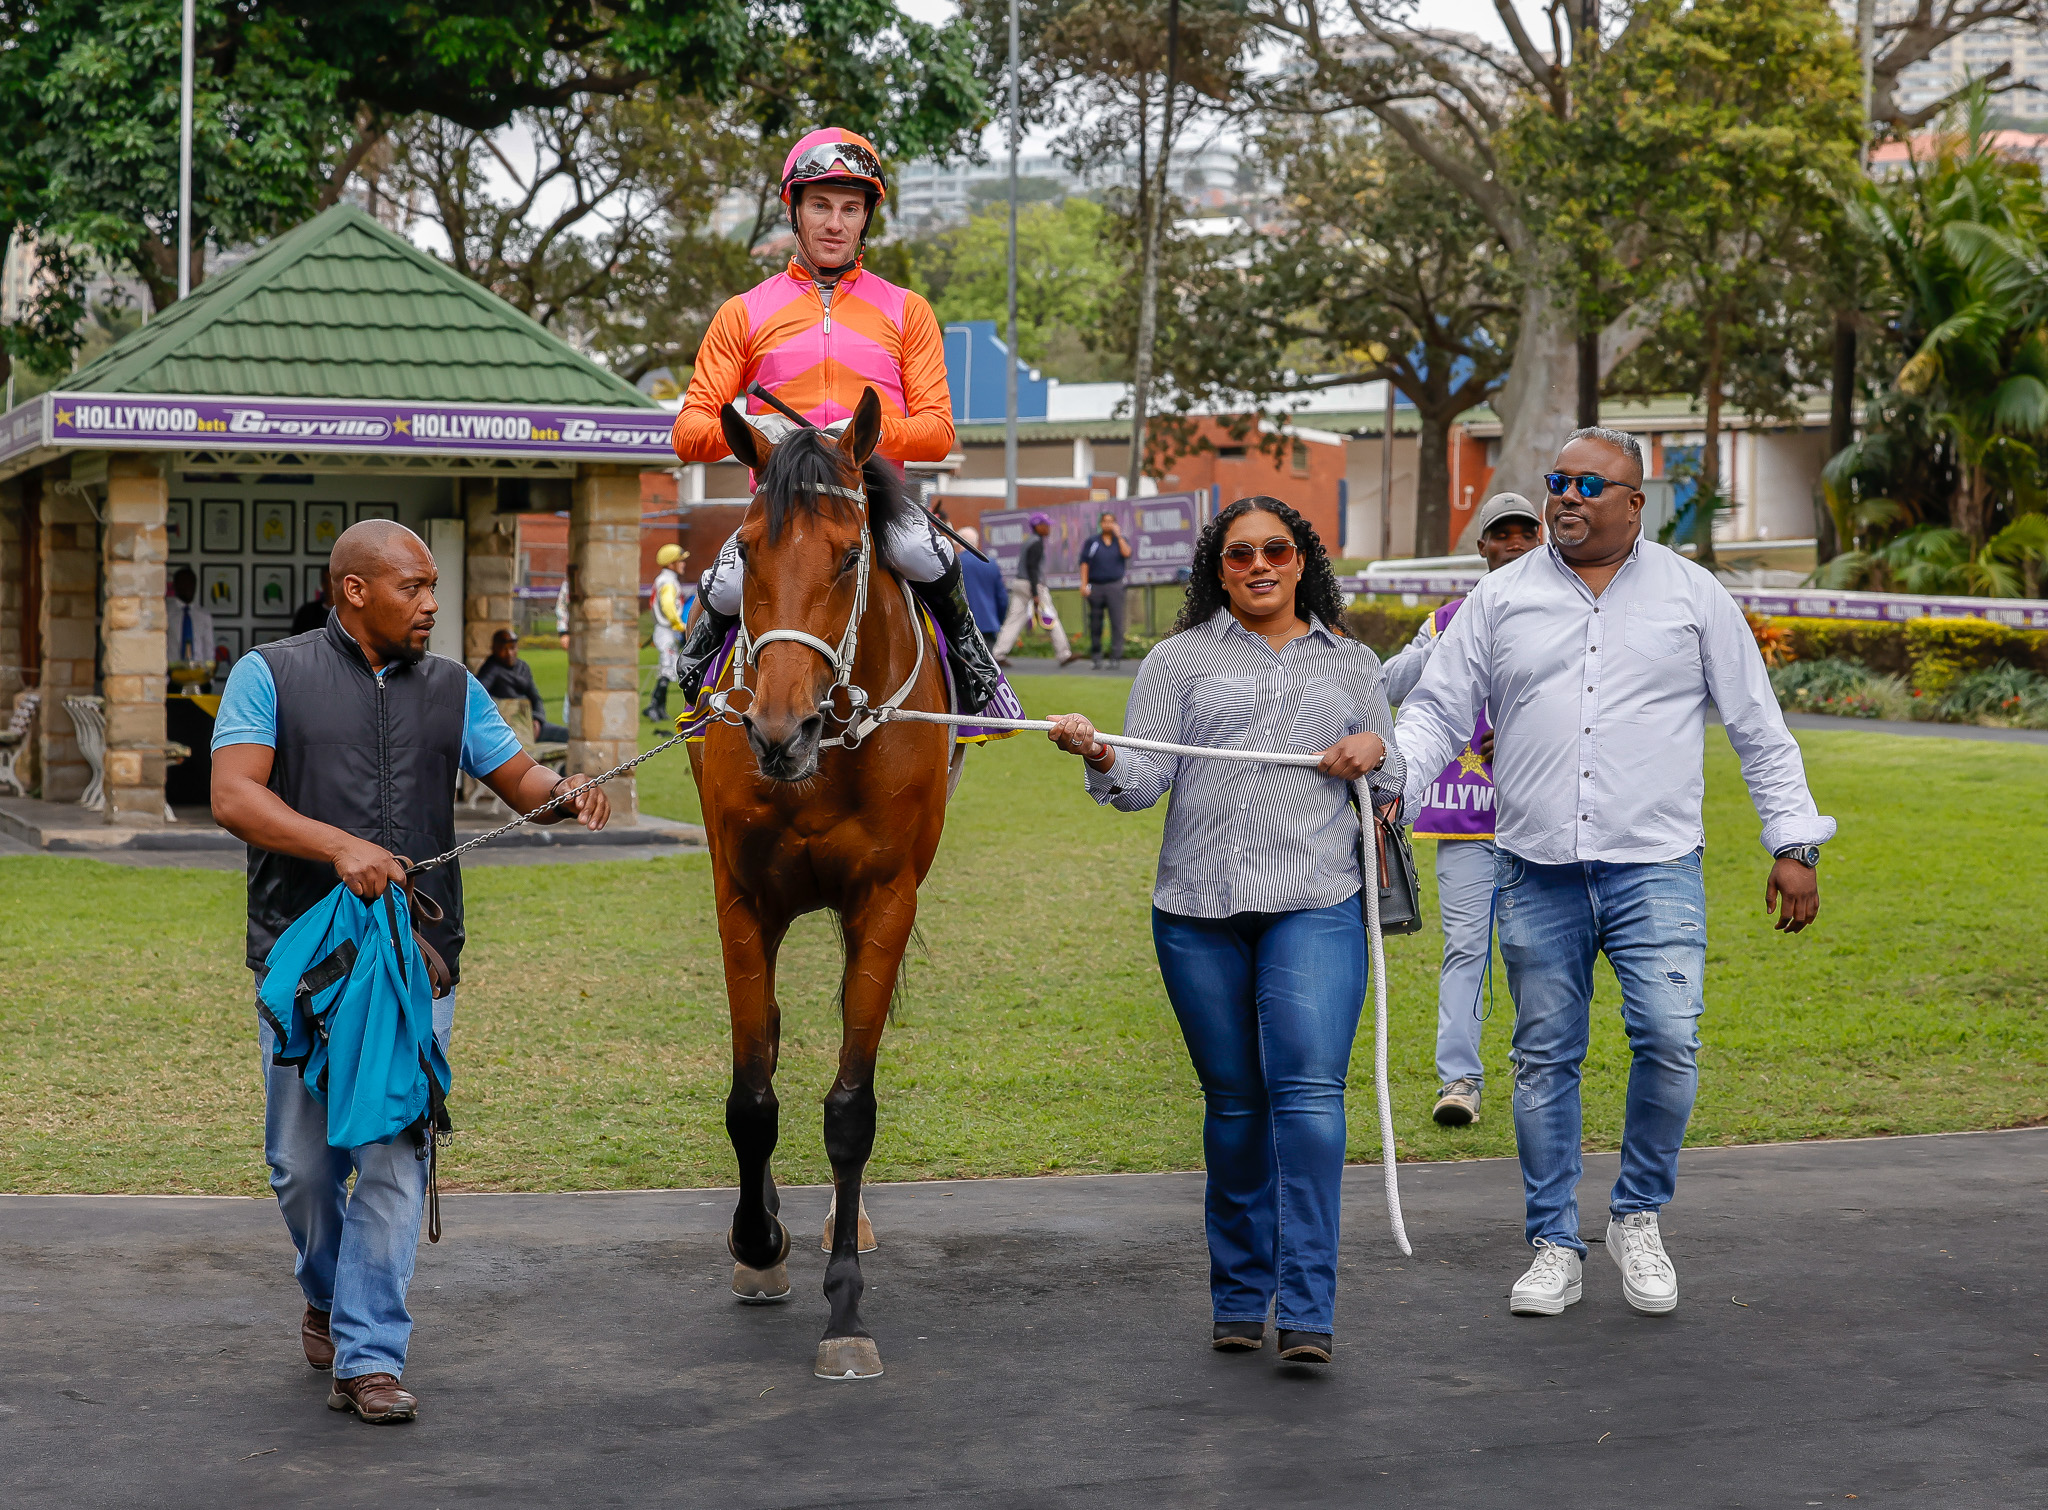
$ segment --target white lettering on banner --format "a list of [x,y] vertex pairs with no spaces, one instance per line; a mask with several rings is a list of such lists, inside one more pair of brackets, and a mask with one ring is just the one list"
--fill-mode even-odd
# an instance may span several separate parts
[[1187,556],[1188,547],[1185,541],[1166,544],[1155,544],[1148,540],[1141,540],[1136,556],[1141,561],[1168,560],[1179,561]]
[[1184,516],[1178,508],[1140,510],[1139,527],[1142,531],[1155,532],[1178,531],[1186,528]]
[[126,434],[157,433],[192,434],[199,430],[199,417],[196,410],[177,406],[142,405],[80,404],[76,409],[72,427],[81,432],[95,431]]
[[634,446],[668,447],[671,442],[672,422],[664,420],[660,429],[620,423],[606,424],[585,418],[572,418],[565,419],[562,438],[565,442],[614,444]]
[[1024,541],[1029,533],[1027,524],[1019,521],[988,525],[988,538],[990,546],[998,546],[1014,544]]
[[533,439],[533,424],[529,418],[499,414],[445,413],[417,413],[411,419],[415,440],[478,440],[523,441]]
[[1490,786],[1447,785],[1440,782],[1432,782],[1429,786],[1424,806],[1446,811],[1460,811],[1465,810],[1489,812],[1495,808],[1495,789]]
[[264,410],[230,408],[229,433],[242,436],[271,437],[295,440],[380,440],[390,435],[390,423],[382,417],[371,416],[296,417],[271,415]]

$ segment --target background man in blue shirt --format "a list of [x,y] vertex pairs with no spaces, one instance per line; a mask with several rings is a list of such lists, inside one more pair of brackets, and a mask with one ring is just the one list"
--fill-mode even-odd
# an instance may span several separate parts
[[1103,618],[1106,611],[1111,625],[1110,665],[1113,669],[1120,665],[1124,649],[1126,616],[1125,595],[1126,563],[1132,548],[1122,535],[1114,514],[1105,511],[1099,518],[1099,534],[1084,545],[1079,555],[1080,591],[1087,604],[1091,659],[1097,670],[1102,667],[1101,644]]
[[[453,802],[458,770],[477,777],[520,813],[534,810],[563,789],[588,787],[563,806],[594,831],[608,820],[607,795],[581,775],[560,778],[525,755],[486,691],[460,663],[425,652],[436,615],[436,567],[422,540],[399,524],[382,520],[361,522],[340,536],[330,557],[335,609],[321,628],[258,648],[236,663],[223,696],[213,739],[212,808],[217,822],[250,845],[247,959],[260,982],[270,948],[291,923],[341,883],[367,901],[404,882],[407,859],[424,860],[453,847]],[[298,1255],[296,1272],[307,1304],[300,1333],[308,1363],[335,1371],[328,1405],[376,1422],[411,1419],[419,1402],[399,1385],[412,1324],[406,1303],[426,1191],[425,1145],[409,1135],[348,1150],[326,1146],[326,1116],[293,1067],[273,1063],[276,1040],[267,1021],[259,1029],[266,1083],[265,1159]],[[460,870],[452,862],[417,877],[417,893],[438,903],[442,917],[414,913],[415,924],[458,980],[463,934]],[[434,1003],[435,1030],[445,1053],[453,1016],[453,989]]]

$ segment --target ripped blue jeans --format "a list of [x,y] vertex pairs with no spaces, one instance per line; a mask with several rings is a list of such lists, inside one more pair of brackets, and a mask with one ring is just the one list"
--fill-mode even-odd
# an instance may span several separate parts
[[1512,1053],[1514,1118],[1525,1191],[1527,1240],[1542,1238],[1584,1254],[1575,1194],[1582,1175],[1581,1076],[1587,1050],[1595,956],[1605,953],[1623,989],[1622,1017],[1632,1048],[1620,1167],[1609,1205],[1614,1215],[1661,1210],[1674,1195],[1678,1158],[1697,1087],[1698,1020],[1704,1008],[1705,903],[1700,850],[1663,863],[1535,865],[1502,850],[1496,864],[1498,938],[1516,1011]]

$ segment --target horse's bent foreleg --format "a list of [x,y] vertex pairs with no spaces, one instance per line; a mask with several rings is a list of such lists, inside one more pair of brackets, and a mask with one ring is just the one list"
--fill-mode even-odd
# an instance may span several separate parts
[[[905,874],[896,884],[871,891],[844,915],[847,955],[844,979],[844,1025],[839,1072],[824,1102],[824,1139],[834,1178],[834,1204],[838,1213],[860,1213],[862,1177],[874,1143],[877,1105],[874,1089],[876,1055],[904,951],[916,916],[915,878]],[[818,1353],[816,1372],[823,1378],[868,1377],[883,1371],[878,1348],[860,1320],[859,1304],[864,1288],[859,1259],[859,1221],[836,1220],[824,1287],[832,1311]]]
[[726,1107],[726,1124],[738,1164],[739,1194],[727,1243],[735,1261],[734,1292],[744,1301],[759,1303],[786,1298],[789,1288],[785,1263],[791,1236],[777,1215],[779,1204],[769,1165],[779,1134],[779,1108],[772,1084],[779,1052],[779,1008],[774,995],[774,966],[786,922],[768,919],[749,901],[733,896],[721,908],[721,934],[733,1031],[734,1073]]

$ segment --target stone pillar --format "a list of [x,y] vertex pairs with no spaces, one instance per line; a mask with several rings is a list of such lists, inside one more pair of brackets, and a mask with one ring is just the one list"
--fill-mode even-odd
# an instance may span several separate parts
[[[606,464],[579,465],[572,497],[569,549],[571,718],[568,769],[595,775],[637,754],[639,725],[640,469]],[[638,822],[632,776],[622,776],[609,784],[614,824]]]
[[63,465],[44,468],[40,507],[41,600],[40,633],[42,652],[41,770],[43,799],[51,801],[74,801],[85,792],[91,771],[79,748],[72,722],[63,705],[65,698],[93,694],[96,674],[99,560],[97,523],[83,495],[66,483],[62,492],[57,485]]
[[464,660],[474,670],[489,656],[494,631],[513,628],[513,608],[517,569],[517,515],[498,513],[498,483],[492,478],[460,479],[466,527],[464,579]]
[[143,453],[118,453],[109,458],[104,546],[105,598],[102,622],[106,747],[104,770],[107,823],[132,827],[157,827],[163,824],[165,767],[167,475],[164,458]]
[[25,618],[27,587],[27,550],[33,546],[24,537],[24,511],[20,479],[0,481],[0,722],[11,716],[16,694],[33,680],[26,667]]

